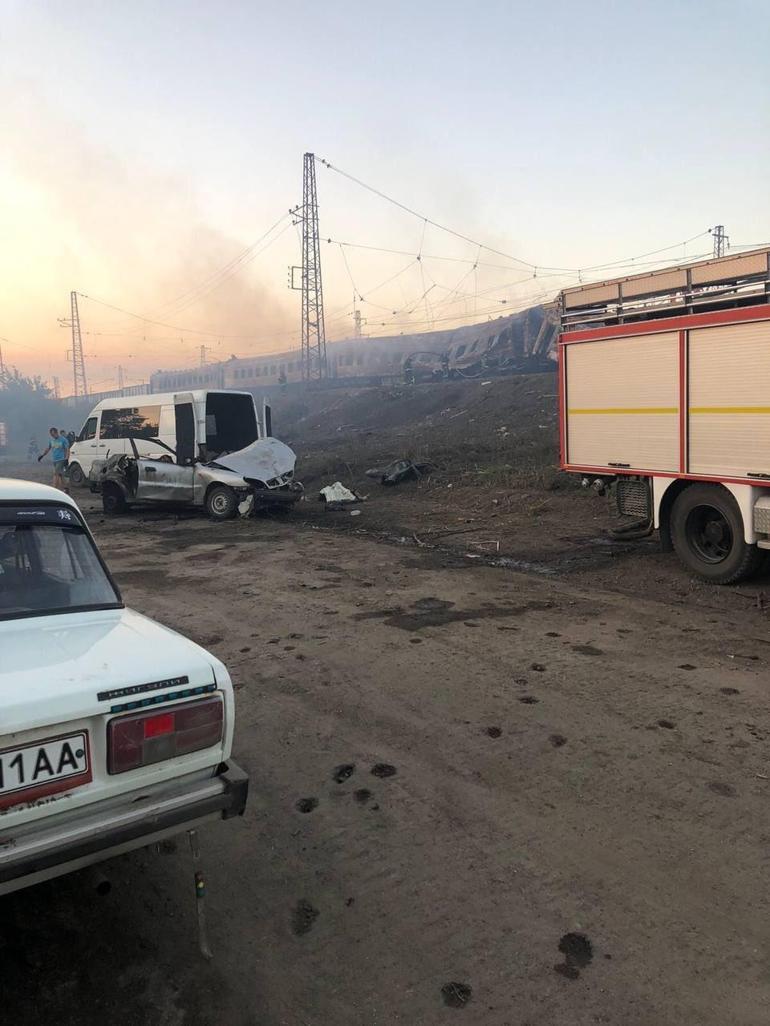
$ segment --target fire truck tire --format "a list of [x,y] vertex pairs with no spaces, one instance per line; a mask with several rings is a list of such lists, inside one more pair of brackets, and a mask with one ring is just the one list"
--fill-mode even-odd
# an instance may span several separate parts
[[671,534],[675,551],[685,566],[709,583],[718,584],[733,584],[746,579],[759,569],[763,554],[756,545],[745,543],[743,519],[734,497],[721,485],[697,484],[686,488],[675,500],[671,517]]

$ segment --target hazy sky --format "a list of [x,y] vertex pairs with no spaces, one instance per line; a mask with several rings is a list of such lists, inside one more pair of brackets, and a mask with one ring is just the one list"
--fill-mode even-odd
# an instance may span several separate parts
[[[0,335],[5,358],[25,371],[58,376],[69,391],[68,336],[56,319],[67,314],[71,289],[176,327],[153,326],[81,299],[90,380],[95,388],[113,387],[119,363],[135,381],[156,368],[195,363],[202,341],[211,347],[209,359],[296,345],[300,296],[287,290],[287,265],[299,262],[297,230],[287,217],[265,241],[273,243],[204,291],[196,288],[254,243],[301,197],[302,153],[311,151],[441,223],[499,250],[542,266],[576,268],[630,257],[694,236],[721,221],[737,245],[769,240],[768,169],[770,162],[770,21],[764,0],[670,2],[478,2],[304,3],[83,0],[0,0]],[[330,336],[350,333],[354,285],[370,335],[486,317],[575,280],[525,268],[440,232],[318,166],[321,233],[328,239],[405,251],[395,255],[325,243],[322,252]],[[676,258],[710,251],[708,236],[671,252]]]

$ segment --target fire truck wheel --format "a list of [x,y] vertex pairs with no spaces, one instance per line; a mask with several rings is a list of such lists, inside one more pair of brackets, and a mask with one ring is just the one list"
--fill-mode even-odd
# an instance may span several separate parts
[[763,554],[756,546],[745,542],[743,521],[736,499],[721,485],[698,484],[686,488],[675,501],[671,518],[671,531],[674,548],[681,561],[691,570],[708,582],[715,584],[732,584],[748,578],[759,568]]

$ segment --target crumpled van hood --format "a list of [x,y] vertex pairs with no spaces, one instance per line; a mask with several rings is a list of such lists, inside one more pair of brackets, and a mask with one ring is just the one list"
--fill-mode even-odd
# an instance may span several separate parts
[[266,482],[293,472],[296,461],[296,456],[292,449],[276,438],[266,437],[252,443],[243,449],[217,458],[215,464],[238,474],[245,479],[253,479]]

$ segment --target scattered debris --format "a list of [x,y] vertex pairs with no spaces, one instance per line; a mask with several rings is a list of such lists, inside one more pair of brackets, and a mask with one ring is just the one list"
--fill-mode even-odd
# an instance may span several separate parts
[[251,516],[254,506],[254,494],[249,494],[245,499],[238,504],[238,513],[240,517],[247,518]]
[[373,766],[371,770],[371,774],[379,778],[385,778],[393,776],[397,773],[396,767],[390,764],[378,763]]
[[339,481],[331,485],[326,486],[319,491],[319,500],[326,502],[326,510],[333,510],[340,509],[349,504],[362,502],[366,499],[355,492],[349,489]]
[[384,468],[371,468],[365,472],[368,477],[379,479],[382,485],[396,485],[405,480],[418,479],[435,469],[435,465],[427,461],[417,462],[407,459],[395,460]]

